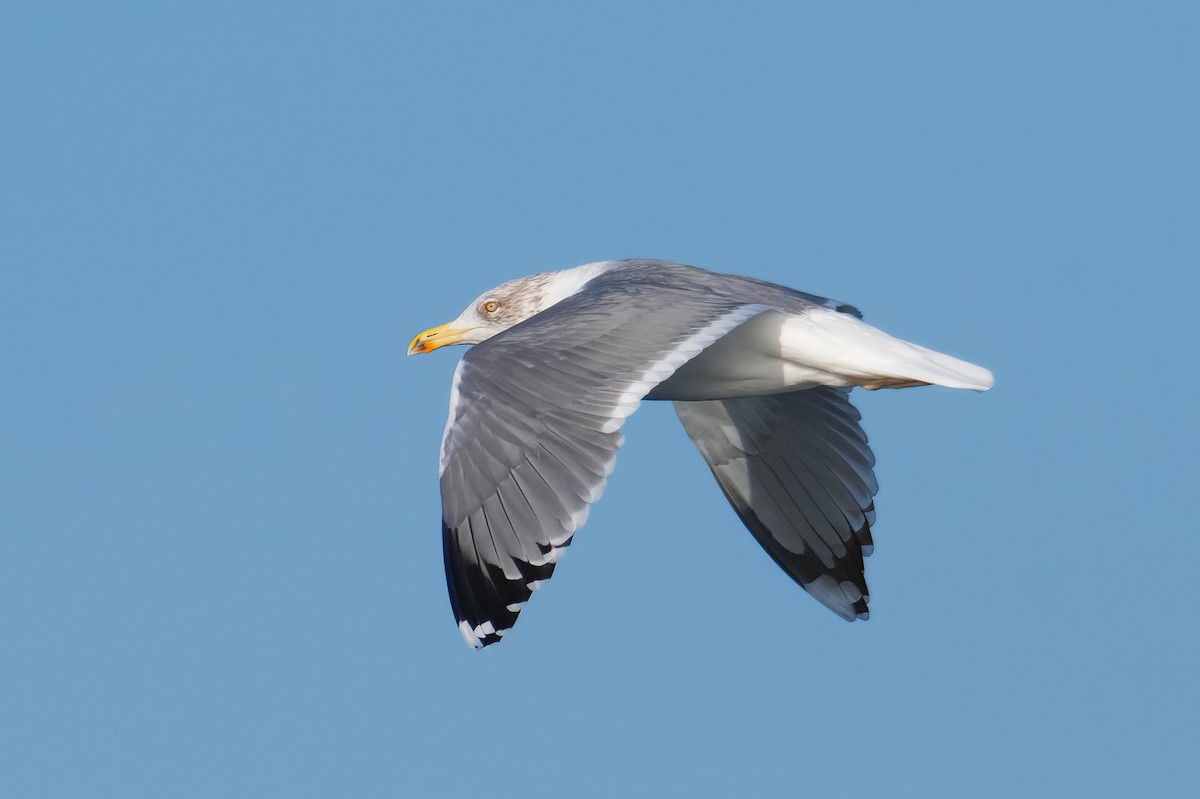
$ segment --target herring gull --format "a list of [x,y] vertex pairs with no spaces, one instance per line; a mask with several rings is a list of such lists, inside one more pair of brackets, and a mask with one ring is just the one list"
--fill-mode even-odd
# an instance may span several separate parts
[[874,457],[848,394],[853,386],[875,389],[937,385],[985,392],[993,385],[993,375],[984,368],[893,337],[863,322],[855,307],[760,280],[658,260],[632,259],[604,262],[512,280],[478,297],[455,320],[415,336],[408,354],[427,352],[449,344],[473,344],[455,370],[439,460],[445,569],[452,610],[464,640],[475,649],[497,642],[511,628],[530,594],[552,575],[556,562],[602,492],[623,440],[621,425],[643,400],[671,400],[680,419],[740,519],[777,564],[808,593],[847,621],[868,618],[868,597],[863,558],[871,553],[875,493]]

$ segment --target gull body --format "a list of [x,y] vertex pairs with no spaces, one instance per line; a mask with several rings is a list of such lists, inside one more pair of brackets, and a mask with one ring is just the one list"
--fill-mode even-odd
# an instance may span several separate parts
[[748,277],[721,274],[665,261],[636,259],[598,263],[512,280],[482,294],[453,321],[415,336],[408,352],[413,355],[451,344],[479,344],[456,369],[440,464],[446,568],[452,607],[464,638],[474,648],[497,642],[512,625],[528,595],[544,582],[602,490],[621,441],[620,427],[643,399],[669,400],[737,513],[774,560],[807,591],[845,619],[866,618],[868,601],[862,559],[872,551],[874,457],[847,397],[850,388],[900,388],[929,385],[986,391],[994,382],[987,369],[891,336],[868,324],[852,306]]

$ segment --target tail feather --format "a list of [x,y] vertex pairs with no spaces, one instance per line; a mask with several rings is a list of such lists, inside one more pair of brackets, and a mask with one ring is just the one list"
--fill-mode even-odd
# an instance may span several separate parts
[[870,389],[904,387],[930,384],[953,388],[986,391],[993,387],[994,377],[988,369],[894,337],[852,316],[825,309],[817,309],[801,316],[790,317],[784,324],[780,339],[784,359],[820,369]]
[[[929,384],[952,388],[986,391],[994,386],[994,376],[990,371],[982,367],[924,347],[889,336],[893,342],[887,353],[888,364],[881,363],[879,368],[895,376],[924,384]],[[865,388],[905,387],[903,385],[865,384]]]

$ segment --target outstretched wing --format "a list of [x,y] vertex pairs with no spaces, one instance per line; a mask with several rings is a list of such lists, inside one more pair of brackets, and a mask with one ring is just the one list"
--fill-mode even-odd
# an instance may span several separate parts
[[678,415],[739,517],[776,563],[808,592],[840,616],[850,621],[868,618],[868,590],[864,575],[864,558],[872,552],[871,526],[874,522],[873,497],[879,488],[873,472],[874,458],[859,422],[860,414],[848,400],[849,389],[819,387],[790,393],[723,400],[674,403]]
[[658,283],[650,292],[629,281],[587,289],[468,351],[455,372],[449,418],[442,445],[441,480],[445,565],[452,608],[465,641],[474,648],[494,643],[512,626],[531,591],[553,574],[555,562],[587,517],[590,504],[599,498],[622,441],[621,426],[647,392],[714,341],[765,308],[716,296],[676,290]]

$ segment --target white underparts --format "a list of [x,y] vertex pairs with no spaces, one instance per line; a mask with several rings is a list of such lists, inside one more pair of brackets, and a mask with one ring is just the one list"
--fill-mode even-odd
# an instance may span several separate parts
[[638,409],[641,400],[653,389],[666,381],[683,366],[694,359],[739,325],[763,311],[763,307],[759,305],[747,305],[727,313],[679,343],[669,352],[646,369],[635,382],[629,385],[614,405],[612,418],[601,428],[601,432],[609,433],[620,429],[625,419]]

